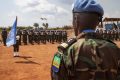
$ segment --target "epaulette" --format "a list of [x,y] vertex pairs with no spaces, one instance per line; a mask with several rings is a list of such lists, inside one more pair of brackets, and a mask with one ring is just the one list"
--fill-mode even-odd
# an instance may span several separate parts
[[69,47],[76,42],[77,42],[77,39],[76,38],[72,38],[70,39],[66,42],[63,43],[58,46],[58,49],[63,51],[67,49]]

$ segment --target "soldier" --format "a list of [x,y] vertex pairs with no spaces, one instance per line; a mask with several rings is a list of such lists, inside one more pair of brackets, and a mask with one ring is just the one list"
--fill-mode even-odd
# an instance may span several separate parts
[[40,34],[41,37],[41,43],[44,43],[44,37],[43,30],[40,31],[41,35]]
[[59,34],[58,36],[58,32],[59,31],[55,30],[55,42],[58,42],[58,38]]
[[30,44],[34,45],[33,40],[34,35],[33,30],[29,30],[28,33],[28,40]]
[[14,49],[14,54],[13,52],[14,56],[15,57],[19,57],[19,44],[20,46],[19,42],[20,36],[18,34],[16,37],[16,44],[13,45]]
[[35,32],[34,38],[36,39],[34,39],[37,44],[40,44],[39,37],[39,33],[40,32],[36,31]]
[[99,37],[104,38],[104,31],[105,30],[101,29],[99,31]]
[[104,30],[103,33],[103,38],[106,39],[107,39],[107,30]]
[[46,31],[47,37],[46,35],[47,39],[46,37],[48,43],[49,41],[50,43],[50,36],[51,38],[50,30],[48,30]]
[[55,31],[51,31],[51,38],[52,44],[54,44],[55,38]]
[[20,37],[19,40],[19,45],[21,45],[21,40],[22,32],[19,28],[17,31],[17,35]]
[[118,38],[118,31],[119,30],[115,29],[115,39],[117,42]]
[[46,44],[47,39],[47,35],[46,31],[43,31],[43,43]]
[[119,67],[120,53],[119,49],[116,44],[111,41],[107,40],[105,40],[102,38],[96,38],[95,28],[96,28],[100,21],[102,25],[102,17],[104,13],[103,8],[94,0],[76,0],[73,10],[73,25],[75,30],[75,34],[77,37],[78,38],[73,38],[69,40],[65,43],[60,44],[58,47],[58,51],[54,56],[52,63],[51,70],[51,76],[52,80],[117,80],[118,73],[119,73],[118,69]]
[[58,42],[61,43],[62,41],[62,32],[63,31],[59,30],[58,35]]
[[49,42],[52,43],[52,30],[50,30],[49,35]]
[[111,31],[111,39],[113,42],[114,38],[114,33],[112,29]]
[[27,45],[27,38],[28,34],[26,30],[23,30],[23,35],[22,33],[23,37],[23,41],[24,45]]
[[115,41],[116,33],[115,29],[112,29],[113,34],[112,32],[113,36],[113,41]]
[[47,34],[46,31],[42,30],[41,33],[41,42],[44,44],[46,44],[46,38]]
[[57,30],[55,30],[55,42],[57,42]]
[[41,31],[38,32],[39,36],[38,34],[39,40],[40,44],[42,41],[42,36]]
[[95,30],[95,32],[98,39],[100,35],[100,30],[98,29]]
[[111,31],[109,29],[107,35],[108,33],[108,39],[111,40]]
[[65,31],[62,32],[63,42],[66,42],[67,40],[67,32]]
[[1,37],[2,35],[2,40],[5,47],[6,45],[7,34],[7,30],[5,28],[2,30]]

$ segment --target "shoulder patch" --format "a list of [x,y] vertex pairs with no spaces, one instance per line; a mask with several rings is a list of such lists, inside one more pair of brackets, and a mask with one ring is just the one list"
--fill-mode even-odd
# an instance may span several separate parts
[[62,58],[61,55],[58,55],[56,54],[53,59],[52,64],[52,70],[55,72],[59,72],[59,70]]

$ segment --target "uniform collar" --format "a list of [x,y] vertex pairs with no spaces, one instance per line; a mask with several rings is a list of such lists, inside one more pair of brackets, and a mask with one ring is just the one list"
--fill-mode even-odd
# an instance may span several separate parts
[[96,31],[92,29],[85,29],[87,30],[83,30],[82,32],[87,33],[94,33]]

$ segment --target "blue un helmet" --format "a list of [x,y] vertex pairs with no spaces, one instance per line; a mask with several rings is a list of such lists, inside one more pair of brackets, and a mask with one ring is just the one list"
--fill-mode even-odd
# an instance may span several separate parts
[[102,7],[99,3],[96,2],[96,0],[75,0],[75,1],[73,5],[73,25],[75,30],[75,34],[76,36],[84,30],[87,29],[95,29],[95,27],[100,23],[98,22],[102,22],[102,16],[104,15],[104,11]]
[[97,0],[75,0],[73,7],[73,14],[75,11],[75,13],[88,12],[98,13],[99,15],[103,16],[104,12],[104,11],[101,5],[97,2],[95,1]]

